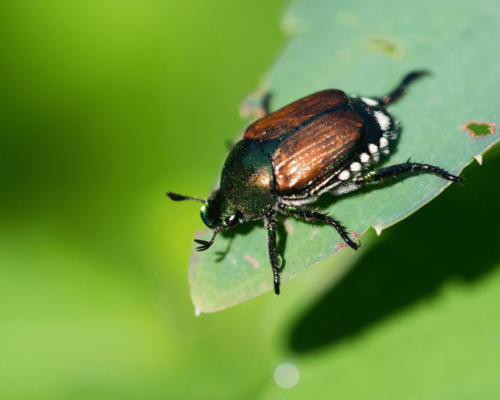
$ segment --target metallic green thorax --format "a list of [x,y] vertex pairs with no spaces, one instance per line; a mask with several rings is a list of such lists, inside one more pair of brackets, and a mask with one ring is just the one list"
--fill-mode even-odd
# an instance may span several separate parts
[[242,140],[235,145],[228,157],[225,163],[222,171],[220,192],[222,191],[229,204],[237,208],[243,215],[247,219],[262,218],[263,214],[275,203],[273,167],[271,161],[263,151],[258,141],[248,140]]
[[202,208],[202,217],[206,225],[210,227],[224,225],[223,220],[232,215],[236,215],[246,220],[261,219],[276,201],[274,186],[275,185],[271,161],[262,149],[258,141],[248,140],[242,140],[234,146],[225,163],[222,172],[220,189],[209,198],[207,206]]

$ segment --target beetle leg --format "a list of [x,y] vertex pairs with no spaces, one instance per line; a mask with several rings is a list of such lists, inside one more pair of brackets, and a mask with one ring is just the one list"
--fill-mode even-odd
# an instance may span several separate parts
[[276,295],[280,295],[280,281],[279,272],[280,274],[279,266],[277,246],[276,233],[276,219],[274,213],[270,212],[264,220],[265,222],[265,226],[268,231],[268,235],[267,244],[269,257],[274,277],[274,288]]
[[285,214],[294,216],[294,217],[299,219],[303,219],[310,222],[314,222],[315,220],[319,220],[331,225],[335,228],[347,245],[356,250],[358,249],[360,245],[356,244],[349,238],[348,233],[344,227],[338,221],[331,217],[325,214],[306,209],[300,209],[292,206],[288,206],[283,204],[278,204],[278,209]]
[[396,101],[406,93],[408,85],[417,79],[421,77],[430,75],[429,71],[413,71],[405,76],[400,84],[390,93],[382,98],[375,98],[383,105],[388,105]]
[[264,117],[270,114],[270,101],[272,96],[270,92],[266,92],[262,98],[261,101],[261,106],[265,113]]
[[453,175],[438,167],[426,164],[417,163],[413,163],[409,160],[405,163],[399,164],[383,168],[369,172],[366,174],[352,179],[353,182],[358,184],[382,182],[384,179],[391,178],[397,178],[397,176],[410,172],[419,171],[423,171],[432,173],[444,179],[456,182],[462,182],[463,178]]

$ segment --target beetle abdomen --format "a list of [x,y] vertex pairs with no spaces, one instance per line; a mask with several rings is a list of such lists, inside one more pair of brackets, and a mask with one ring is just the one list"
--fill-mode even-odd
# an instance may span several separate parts
[[363,119],[352,109],[341,109],[323,115],[286,137],[283,142],[278,145],[272,158],[277,185],[280,195],[286,197],[301,194],[315,187],[319,184],[336,175],[356,157],[365,142],[366,131]]

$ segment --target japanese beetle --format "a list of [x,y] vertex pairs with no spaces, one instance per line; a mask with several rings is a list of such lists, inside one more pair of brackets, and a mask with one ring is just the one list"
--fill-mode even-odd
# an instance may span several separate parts
[[411,82],[428,73],[424,71],[416,71],[408,74],[394,90],[383,98],[371,98],[354,95],[347,96],[343,91],[330,89],[314,93],[270,114],[258,120],[248,127],[242,139],[231,150],[223,167],[220,186],[207,200],[184,196],[170,192],[166,193],[173,201],[194,200],[202,202],[201,217],[206,226],[215,230],[211,241],[194,240],[200,245],[196,250],[205,251],[212,245],[218,232],[246,221],[263,220],[268,233],[267,247],[274,278],[274,287],[276,295],[280,292],[279,267],[276,239],[276,214],[280,213],[312,222],[318,220],[333,226],[347,244],[354,249],[360,247],[350,239],[345,228],[334,218],[308,208],[304,205],[315,202],[323,193],[328,192],[339,195],[352,191],[367,183],[375,183],[410,172],[419,171],[429,172],[449,181],[461,182],[462,178],[453,175],[440,168],[431,165],[408,162],[378,169],[370,169],[371,165],[379,161],[380,156],[389,153],[389,141],[397,138],[398,124],[385,108],[403,95]]

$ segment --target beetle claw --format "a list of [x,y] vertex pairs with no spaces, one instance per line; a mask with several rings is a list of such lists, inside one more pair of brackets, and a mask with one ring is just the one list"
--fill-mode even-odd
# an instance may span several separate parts
[[194,241],[202,246],[197,247],[196,250],[199,251],[204,251],[208,249],[209,249],[212,244],[212,243],[202,240],[195,239]]
[[197,251],[204,251],[210,248],[214,241],[217,234],[221,229],[221,227],[217,227],[216,229],[215,227],[214,233],[210,242],[204,241],[205,240],[195,239],[194,241],[199,244],[202,245],[196,248]]
[[280,293],[280,286],[279,271],[275,270],[274,273],[274,290],[276,295],[279,295]]

